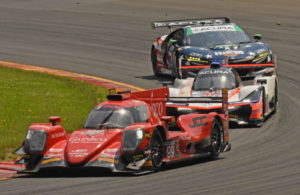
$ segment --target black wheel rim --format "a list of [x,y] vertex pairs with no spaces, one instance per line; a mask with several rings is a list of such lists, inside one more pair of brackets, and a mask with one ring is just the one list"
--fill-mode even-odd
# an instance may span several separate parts
[[215,124],[213,128],[213,131],[211,139],[212,151],[214,154],[218,154],[220,152],[221,146],[221,137],[220,130],[218,126],[218,125]]
[[151,153],[151,157],[153,165],[155,168],[159,168],[161,166],[162,162],[163,155],[162,152],[163,152],[162,145],[159,141],[155,140],[153,144],[152,143]]

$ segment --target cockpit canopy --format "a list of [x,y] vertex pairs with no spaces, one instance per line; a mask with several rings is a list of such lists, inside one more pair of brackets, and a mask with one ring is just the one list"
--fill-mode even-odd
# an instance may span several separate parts
[[208,90],[220,90],[223,88],[233,89],[238,87],[239,86],[241,82],[240,78],[236,72],[233,69],[229,68],[219,67],[221,68],[206,68],[198,72],[198,73],[194,81],[192,89],[193,91]]
[[124,128],[132,124],[133,123],[144,123],[148,122],[149,117],[148,110],[146,105],[142,105],[129,107],[125,107],[121,105],[115,104],[104,104],[106,105],[101,105],[92,110],[87,119],[85,123],[84,128],[89,129],[109,129]]

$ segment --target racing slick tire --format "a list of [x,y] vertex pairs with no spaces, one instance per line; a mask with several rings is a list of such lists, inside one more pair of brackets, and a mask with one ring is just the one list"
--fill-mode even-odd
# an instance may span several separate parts
[[155,50],[154,46],[153,48],[152,46],[151,53],[151,57],[152,67],[154,75],[154,76],[158,77],[160,76],[160,72],[157,67],[157,56]]
[[273,114],[275,114],[277,112],[278,106],[278,93],[277,82],[275,85],[275,98],[274,96],[275,100],[274,105],[272,106],[274,106],[273,110]]
[[254,126],[257,127],[262,127],[266,117],[265,110],[266,102],[265,91],[263,88],[261,94],[262,92],[262,115],[260,120],[254,123]]
[[222,136],[222,126],[220,122],[220,121],[215,119],[213,122],[211,129],[211,144],[209,148],[210,155],[209,158],[210,160],[214,160],[218,159],[219,155],[221,151],[223,137]]
[[181,71],[179,67],[179,55],[180,54],[176,53],[176,62],[175,66],[172,71],[172,75],[176,78],[182,79],[183,78],[182,74],[183,73],[179,71]]
[[152,169],[153,171],[157,171],[162,167],[163,161],[163,140],[161,135],[157,129],[153,134],[150,142],[151,150],[150,158],[152,163]]

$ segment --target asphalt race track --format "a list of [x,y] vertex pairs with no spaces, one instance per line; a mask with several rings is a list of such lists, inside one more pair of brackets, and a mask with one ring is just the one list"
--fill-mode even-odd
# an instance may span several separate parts
[[104,173],[94,170],[90,172],[81,171],[62,174],[43,174],[9,180],[0,182],[0,194],[162,194],[300,194],[300,66],[299,62],[300,46],[300,0],[294,0],[203,0],[199,1],[165,0],[59,0],[1,0],[0,9],[0,59],[10,61],[43,66],[104,77],[148,88],[159,87],[160,83],[153,77],[150,62],[150,48],[152,40],[165,30],[152,31],[149,23],[154,20],[178,19],[207,17],[226,16],[242,26],[249,34],[262,33],[264,41],[272,45],[274,52],[278,55],[280,108],[278,112],[267,121],[262,128],[238,128],[231,130],[232,151],[224,154],[220,160],[209,162],[201,160],[173,165],[160,172],[137,177],[126,175]]

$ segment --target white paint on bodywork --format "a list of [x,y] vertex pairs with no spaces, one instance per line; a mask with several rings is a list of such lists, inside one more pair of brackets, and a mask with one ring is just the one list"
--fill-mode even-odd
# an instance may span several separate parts
[[170,98],[171,97],[187,97],[191,96],[191,90],[194,80],[194,78],[178,79],[178,78],[174,80],[174,85],[169,87]]

